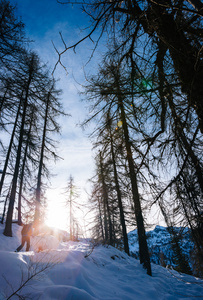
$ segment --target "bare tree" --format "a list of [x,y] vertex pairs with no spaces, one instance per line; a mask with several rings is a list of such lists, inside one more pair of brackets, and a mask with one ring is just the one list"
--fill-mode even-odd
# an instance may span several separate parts
[[68,183],[64,193],[66,196],[67,197],[66,202],[66,206],[69,207],[69,224],[70,236],[70,240],[74,240],[75,239],[74,230],[74,226],[76,223],[77,229],[78,227],[77,220],[75,214],[76,216],[76,209],[80,208],[80,204],[78,200],[79,196],[78,190],[75,184],[74,183],[74,178],[70,175]]
[[59,132],[60,130],[59,124],[57,123],[56,118],[59,115],[64,113],[61,108],[61,105],[58,98],[60,91],[56,89],[55,84],[55,80],[51,80],[45,88],[45,104],[44,117],[43,115],[44,122],[42,136],[40,156],[38,171],[37,179],[36,198],[36,205],[35,214],[34,218],[36,222],[39,221],[40,217],[41,188],[42,180],[42,173],[44,162],[46,152],[47,153],[52,153],[50,154],[54,157],[55,161],[58,157],[54,150],[53,144],[50,139],[48,135],[51,132]]
[[[132,66],[136,66],[136,60],[141,58],[149,63],[145,66],[150,70],[159,62],[153,59],[152,51],[156,48],[161,41],[164,45],[166,50],[165,54],[162,58],[165,64],[170,60],[173,66],[175,77],[173,73],[174,83],[179,85],[183,94],[187,95],[187,101],[188,107],[193,109],[198,117],[199,127],[203,133],[203,121],[202,93],[203,93],[201,81],[203,69],[202,60],[202,42],[201,38],[202,32],[202,5],[200,1],[164,1],[160,0],[136,1],[123,1],[117,0],[113,1],[95,1],[84,3],[82,9],[89,17],[92,22],[88,33],[73,45],[67,46],[61,34],[61,36],[65,49],[61,52],[57,51],[59,59],[56,65],[61,62],[61,57],[68,49],[74,49],[87,38],[93,40],[93,34],[97,31],[95,49],[104,33],[108,32],[108,37],[116,37],[117,41],[117,46],[112,53],[113,54],[118,51],[122,51],[123,59],[130,61]],[[141,55],[137,45],[144,45],[141,51]],[[62,2],[58,1],[59,3],[64,4],[72,3],[71,1]],[[77,1],[73,2],[77,5]]]
[[[37,55],[32,52],[28,53],[24,53],[19,69],[16,72],[15,80],[19,89],[22,91],[22,101],[20,101],[20,117],[17,113],[16,120],[18,121],[19,131],[13,132],[16,136],[17,151],[14,155],[15,159],[14,173],[12,181],[12,186],[4,234],[11,236],[12,234],[11,227],[15,198],[16,197],[18,180],[20,180],[19,200],[21,197],[22,185],[34,179],[35,171],[31,177],[30,172],[31,168],[38,168],[37,191],[37,199],[35,203],[39,204],[40,202],[41,182],[42,174],[48,176],[49,172],[45,165],[45,161],[52,156],[55,159],[59,158],[55,152],[54,140],[50,138],[49,134],[53,132],[59,132],[60,128],[56,120],[57,116],[63,113],[62,107],[58,97],[61,92],[55,88],[55,80],[50,78],[46,68],[42,66]],[[20,223],[21,204],[19,203],[18,210]],[[12,138],[10,144],[10,149],[15,148]],[[34,118],[31,117],[33,113],[36,114]],[[41,146],[38,144],[41,139]],[[9,160],[9,150],[7,156]],[[36,211],[38,214],[38,205]]]
[[9,1],[5,0],[1,0],[0,3],[0,74],[2,75],[3,68],[13,69],[12,68],[17,60],[18,60],[21,53],[23,44],[26,42],[24,33],[23,31],[24,25],[15,15],[15,8]]
[[6,225],[4,231],[4,235],[8,236],[12,236],[12,225],[11,227],[15,199],[16,193],[17,183],[19,170],[21,155],[23,139],[25,122],[26,115],[28,104],[28,98],[30,89],[30,85],[34,77],[34,73],[36,66],[36,62],[37,64],[36,58],[34,54],[31,54],[31,57],[27,60],[28,66],[27,64],[28,69],[27,80],[24,93],[25,93],[23,101],[23,109],[21,122],[20,129],[20,133],[16,158],[14,173],[12,183],[11,193],[10,195],[9,204],[6,221]]
[[[108,60],[103,64],[97,77],[90,80],[90,84],[87,88],[87,94],[91,100],[95,99],[94,113],[93,117],[97,116],[102,111],[102,117],[104,117],[106,110],[109,114],[110,109],[112,110],[112,114],[119,116],[119,119],[122,125],[123,138],[127,156],[126,159],[128,164],[129,176],[131,184],[131,189],[133,197],[134,209],[135,216],[138,229],[139,245],[140,249],[140,262],[147,271],[148,274],[151,275],[151,270],[150,261],[146,239],[145,231],[144,222],[138,189],[137,174],[138,172],[134,161],[132,144],[130,140],[129,129],[129,124],[127,121],[127,116],[125,108],[125,102],[126,98],[125,93],[125,78],[122,78],[120,71],[120,65],[116,63],[113,59]],[[91,120],[91,117],[88,119]]]

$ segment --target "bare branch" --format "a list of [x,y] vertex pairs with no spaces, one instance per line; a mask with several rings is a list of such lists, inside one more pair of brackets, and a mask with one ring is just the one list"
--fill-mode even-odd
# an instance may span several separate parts
[[[93,41],[91,37],[93,33],[94,33],[98,26],[100,22],[108,11],[112,8],[114,4],[112,4],[107,7],[107,8],[100,16],[97,20],[91,31],[85,36],[77,42],[74,44],[68,47],[66,45],[64,42],[64,40],[62,37],[62,41],[64,45],[64,50],[60,52],[57,50],[55,46],[54,47],[58,55],[58,60],[55,65],[52,73],[53,75],[55,71],[58,64],[61,64],[66,71],[66,69],[62,63],[61,62],[61,56],[67,51],[71,49],[75,52],[76,47],[84,41],[89,38],[92,42]],[[101,37],[101,34],[98,41],[97,40],[97,44]],[[103,33],[104,29],[103,27],[102,33]],[[61,34],[60,35],[61,37]],[[53,45],[53,42],[52,43]]]

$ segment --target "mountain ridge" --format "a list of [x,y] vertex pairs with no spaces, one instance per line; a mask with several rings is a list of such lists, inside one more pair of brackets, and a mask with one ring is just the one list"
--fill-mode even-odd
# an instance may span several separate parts
[[[148,248],[149,249],[151,262],[165,267],[170,266],[176,269],[177,267],[177,262],[175,253],[173,245],[172,236],[169,231],[172,228],[176,234],[179,238],[179,244],[182,254],[188,262],[191,269],[193,269],[193,262],[192,253],[194,249],[194,244],[191,236],[191,232],[189,228],[182,227],[166,227],[158,225],[153,229],[147,232],[146,233]],[[139,257],[139,252],[138,235],[136,229],[129,232],[128,235],[130,254],[134,257],[138,259]]]

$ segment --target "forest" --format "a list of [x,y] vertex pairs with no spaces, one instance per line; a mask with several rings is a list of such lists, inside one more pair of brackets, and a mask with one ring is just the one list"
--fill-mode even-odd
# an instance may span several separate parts
[[137,228],[139,244],[139,260],[148,275],[152,274],[146,235],[146,229],[150,224],[148,217],[149,211],[154,207],[160,210],[171,236],[171,240],[179,261],[179,269],[184,272],[191,272],[181,249],[181,233],[175,232],[174,227],[189,227],[195,247],[194,252],[196,267],[195,274],[203,277],[203,162],[202,157],[203,151],[203,83],[203,5],[201,1],[166,0],[124,1],[117,0],[107,1],[92,0],[80,2],[74,1],[56,1],[65,8],[71,5],[79,5],[89,19],[88,33],[75,43],[69,46],[61,33],[61,38],[64,48],[61,52],[55,47],[58,57],[52,74],[34,51],[29,50],[29,40],[24,33],[24,24],[15,17],[14,7],[6,0],[0,0],[0,83],[1,171],[0,190],[3,207],[1,222],[5,223],[4,236],[12,236],[12,222],[15,205],[18,212],[18,224],[22,225],[22,218],[26,215],[38,222],[42,222],[46,208],[46,202],[43,196],[46,189],[45,179],[51,176],[46,162],[59,159],[53,133],[60,133],[58,117],[65,114],[60,98],[61,93],[53,76],[56,68],[63,66],[63,57],[87,40],[91,40],[93,44],[92,57],[96,53],[101,41],[106,43],[106,51],[98,65],[97,72],[89,74],[81,96],[88,104],[89,112],[81,125],[84,129],[89,123],[94,124],[94,129],[90,135],[95,155],[96,173],[90,180],[92,187],[88,207],[94,214],[92,225],[92,238],[103,243],[121,248],[129,255],[128,226],[133,226]]

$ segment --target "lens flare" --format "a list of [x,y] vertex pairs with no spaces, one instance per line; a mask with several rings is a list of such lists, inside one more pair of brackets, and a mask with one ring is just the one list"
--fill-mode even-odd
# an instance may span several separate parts
[[118,121],[117,125],[118,127],[122,127],[123,123],[122,121]]

